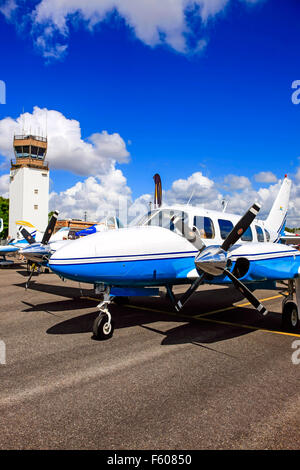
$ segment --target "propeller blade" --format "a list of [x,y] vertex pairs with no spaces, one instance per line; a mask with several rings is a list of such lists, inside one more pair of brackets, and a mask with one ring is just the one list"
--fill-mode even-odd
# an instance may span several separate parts
[[258,203],[254,203],[249,209],[246,213],[239,221],[232,230],[224,241],[221,247],[224,251],[228,251],[230,247],[236,243],[247,229],[253,221],[257,215],[261,207]]
[[178,231],[192,244],[200,251],[201,250],[205,247],[205,245],[201,238],[199,233],[198,233],[197,229],[193,230],[188,225],[184,223],[183,219],[179,217],[174,216],[170,219]]
[[19,229],[19,231],[23,237],[29,244],[33,244],[35,243],[35,239],[34,238],[25,228],[26,227],[21,226]]
[[175,306],[176,311],[178,311],[178,312],[182,309],[184,305],[189,299],[197,289],[203,282],[205,275],[205,273],[202,274],[202,275],[193,282],[189,288],[181,297],[176,303]]
[[229,271],[225,268],[224,272],[231,280],[234,285],[247,299],[260,314],[265,315],[269,312],[267,310],[254,295],[244,284]]
[[41,244],[47,244],[49,241],[50,237],[51,237],[55,227],[57,220],[59,212],[57,211],[55,211],[52,216],[49,222],[45,232],[42,239]]

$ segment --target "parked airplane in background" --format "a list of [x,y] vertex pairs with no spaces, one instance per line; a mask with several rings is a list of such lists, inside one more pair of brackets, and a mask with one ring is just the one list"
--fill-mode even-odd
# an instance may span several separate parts
[[[62,228],[53,235],[59,212],[55,210],[45,231],[43,238],[40,242],[36,242],[25,227],[20,227],[20,231],[27,243],[27,245],[20,252],[31,266],[28,279],[26,283],[26,288],[27,288],[35,270],[36,266],[47,266],[50,256],[57,250],[74,241],[73,237],[70,238],[70,228]],[[118,218],[113,216],[104,219],[98,224],[76,233],[74,238],[85,237],[93,233],[97,233],[109,230],[114,230],[119,228],[122,226]]]
[[[114,296],[156,295],[160,286],[165,286],[175,308],[178,312],[202,283],[215,284],[234,284],[260,313],[267,314],[266,310],[251,292],[251,283],[263,282],[281,280],[295,280],[298,298],[299,294],[300,252],[283,244],[277,243],[284,231],[291,185],[291,181],[285,177],[269,215],[265,221],[255,220],[260,207],[255,203],[241,219],[237,215],[189,206],[162,206],[151,211],[141,219],[137,226],[126,228],[120,231],[96,233],[86,238],[77,240],[56,251],[49,260],[50,269],[63,278],[94,284],[96,293],[103,292],[103,300],[98,306],[100,313],[94,322],[93,331],[96,338],[110,338],[113,333],[113,323],[108,307]],[[283,306],[283,318],[286,325],[291,328],[298,328],[299,320],[296,306],[290,301]],[[180,299],[175,299],[172,290],[173,285],[190,284],[190,286]]]
[[[4,245],[0,245],[0,257],[3,257],[0,261],[0,266],[7,266],[14,263],[14,261],[12,260],[7,260],[5,255],[9,255],[14,254],[18,252],[24,247],[28,245],[28,242],[23,238],[19,238],[21,239],[11,239],[8,243]],[[31,228],[32,226],[29,228],[29,232],[32,237],[36,237],[36,232],[35,228]]]
[[104,219],[100,222],[86,229],[76,232],[76,237],[80,237],[89,235],[93,234],[97,232],[102,232],[108,230],[114,229],[123,228],[123,225],[117,216],[109,216]]
[[[15,261],[6,259],[6,255],[14,254],[21,251],[30,245],[30,243],[39,243],[43,240],[44,234],[36,230],[34,226],[30,223],[26,221],[16,221],[17,225],[22,224],[19,228],[18,232],[19,238],[10,240],[6,245],[0,245],[0,256],[2,256],[2,260],[0,261],[0,265],[4,266],[15,263],[13,262]],[[52,241],[67,240],[68,238],[68,234],[69,230],[67,227],[67,233],[63,227],[57,233],[52,236]],[[26,237],[24,237],[24,233],[26,233]]]

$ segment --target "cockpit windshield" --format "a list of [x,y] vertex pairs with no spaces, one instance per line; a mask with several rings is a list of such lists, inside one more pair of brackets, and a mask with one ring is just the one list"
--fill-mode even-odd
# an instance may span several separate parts
[[139,220],[135,225],[140,226],[147,226],[145,225],[153,226],[157,226],[165,228],[173,231],[175,230],[175,226],[173,222],[174,218],[175,218],[183,223],[188,224],[188,215],[184,211],[167,209],[159,209],[157,210],[150,211]]

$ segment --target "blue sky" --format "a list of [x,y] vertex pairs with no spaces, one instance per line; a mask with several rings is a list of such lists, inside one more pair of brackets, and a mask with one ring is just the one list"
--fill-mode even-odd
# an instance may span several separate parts
[[[178,50],[167,43],[150,45],[141,39],[137,28],[116,13],[88,29],[79,12],[68,22],[68,31],[63,35],[57,30],[51,35],[51,44],[64,44],[68,48],[56,58],[46,56],[50,46],[41,47],[37,37],[48,38],[44,30],[51,22],[36,24],[30,15],[41,1],[26,2],[26,11],[19,0],[10,14],[0,14],[1,79],[7,83],[6,105],[0,105],[0,120],[9,117],[16,119],[23,111],[32,113],[34,106],[59,111],[65,118],[79,121],[83,140],[105,129],[109,134],[118,133],[124,141],[130,156],[128,163],[117,163],[116,168],[120,169],[134,199],[145,193],[153,191],[153,173],[160,172],[164,189],[170,189],[173,182],[179,178],[186,179],[198,171],[221,187],[224,194],[231,191],[223,181],[227,174],[248,177],[255,191],[270,184],[255,181],[254,175],[263,172],[272,172],[278,179],[287,173],[295,177],[299,164],[299,140],[300,106],[293,105],[291,98],[293,80],[300,79],[299,60],[300,5],[297,0],[229,1],[212,15],[207,24],[195,12],[186,18],[189,28],[184,52]],[[52,190],[59,194],[94,173],[81,175],[71,171],[51,168]],[[0,159],[0,176],[8,173],[7,156],[3,150]],[[199,40],[205,40],[206,44],[198,54],[191,47]],[[0,1],[2,8],[14,3],[10,0]]]

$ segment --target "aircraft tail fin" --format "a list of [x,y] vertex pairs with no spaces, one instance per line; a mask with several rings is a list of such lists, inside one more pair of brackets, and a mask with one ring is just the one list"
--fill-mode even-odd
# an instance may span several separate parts
[[284,234],[285,227],[290,195],[291,185],[292,183],[290,179],[289,180],[286,175],[283,181],[280,189],[269,214],[266,220],[266,225],[272,230],[277,233],[279,237]]

